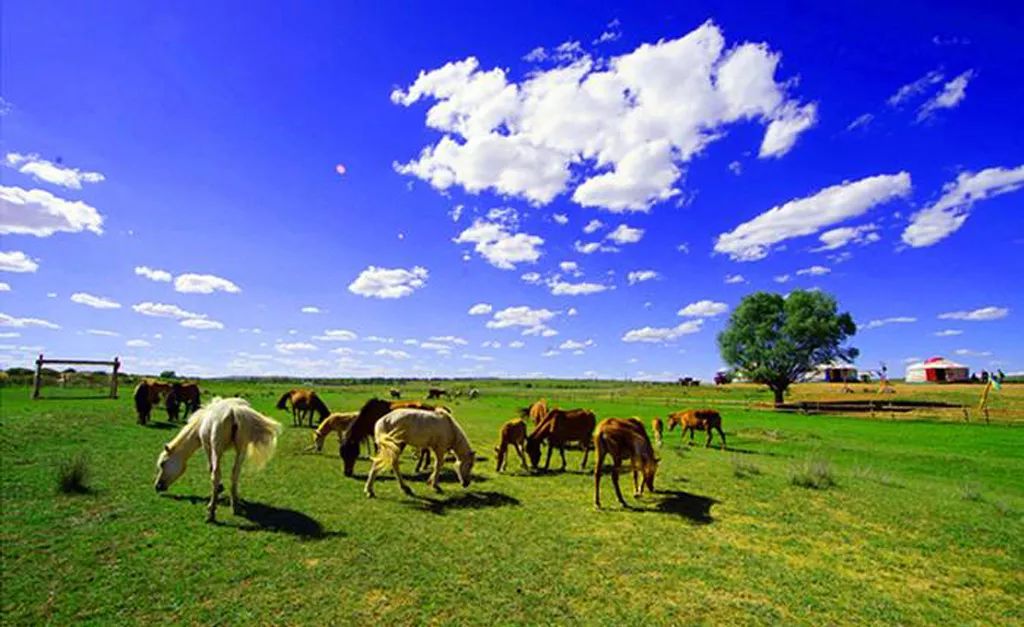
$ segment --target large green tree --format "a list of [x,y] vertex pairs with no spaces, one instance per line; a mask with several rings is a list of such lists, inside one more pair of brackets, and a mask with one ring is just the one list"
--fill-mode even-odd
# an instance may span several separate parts
[[850,362],[859,354],[856,348],[843,346],[847,339],[856,333],[856,325],[849,313],[838,313],[835,298],[823,292],[796,290],[786,296],[764,292],[756,292],[745,297],[733,312],[726,328],[717,338],[723,360],[754,382],[766,385],[773,391],[776,405],[783,403],[786,388],[820,364],[841,361]]

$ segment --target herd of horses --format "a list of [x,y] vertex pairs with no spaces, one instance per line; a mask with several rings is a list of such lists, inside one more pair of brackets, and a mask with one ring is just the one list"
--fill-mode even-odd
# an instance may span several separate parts
[[[292,389],[281,396],[276,408],[292,412],[293,425],[313,424],[313,414],[320,416],[309,450],[321,451],[329,434],[336,433],[345,477],[352,477],[364,442],[371,462],[364,489],[366,497],[374,497],[374,481],[381,471],[391,469],[402,492],[412,494],[401,473],[400,460],[407,446],[420,451],[415,470],[429,467],[433,457],[433,470],[426,483],[439,493],[438,477],[450,452],[456,457],[456,473],[463,487],[469,486],[476,453],[449,407],[417,401],[370,399],[357,411],[332,413],[312,389]],[[654,444],[643,422],[637,418],[605,418],[599,422],[592,410],[549,407],[544,398],[520,410],[520,416],[501,425],[496,453],[496,471],[505,470],[510,446],[518,456],[524,470],[539,470],[544,444],[548,449],[543,468],[548,471],[554,450],[559,450],[562,471],[567,468],[565,449],[572,446],[584,451],[580,469],[585,469],[590,450],[595,451],[594,504],[600,509],[600,486],[605,459],[610,457],[612,484],[619,502],[629,509],[620,489],[619,477],[626,462],[632,471],[634,496],[639,497],[646,491],[653,492],[658,460],[653,450],[663,442],[664,423],[658,416],[651,420]],[[220,482],[220,459],[228,447],[237,452],[232,476],[231,503],[237,509],[237,480],[241,462],[247,457],[265,461],[272,454],[281,425],[253,409],[243,398],[217,399],[200,409],[198,405],[198,389],[195,385],[196,406],[187,405],[193,416],[174,440],[167,444],[158,461],[157,491],[164,491],[184,471],[186,459],[201,447],[207,454],[211,472],[212,491],[207,520],[214,520],[217,498],[223,488]],[[692,409],[667,414],[669,431],[679,425],[683,438],[689,431],[691,444],[696,431],[707,432],[706,447],[711,445],[714,432],[718,432],[723,450],[726,444],[720,413],[710,409]],[[136,390],[136,406],[142,419],[139,390],[150,408],[154,403],[151,397],[165,385],[167,398],[181,393],[187,384],[142,383]]]
[[152,409],[159,406],[163,401],[170,422],[176,422],[180,417],[184,408],[184,419],[200,408],[200,388],[194,383],[169,383],[151,380],[143,380],[134,388],[133,397],[136,410],[138,423],[142,425],[147,424],[151,416]]

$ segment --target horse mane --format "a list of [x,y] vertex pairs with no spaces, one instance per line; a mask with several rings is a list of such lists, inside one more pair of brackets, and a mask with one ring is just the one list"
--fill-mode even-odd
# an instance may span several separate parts
[[287,409],[287,402],[291,397],[294,390],[289,390],[282,395],[277,403],[276,408],[283,410]]
[[320,414],[321,419],[323,419],[330,415],[330,411],[322,399],[314,392],[310,396],[310,402],[314,410]]
[[342,439],[342,447],[351,446],[352,443],[358,444],[363,438],[372,433],[377,420],[391,410],[392,406],[390,402],[372,397],[360,409],[358,415],[346,431]]

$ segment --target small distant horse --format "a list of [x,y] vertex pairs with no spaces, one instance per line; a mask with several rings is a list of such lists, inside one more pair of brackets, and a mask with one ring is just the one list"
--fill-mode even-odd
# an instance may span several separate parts
[[435,399],[439,399],[445,396],[451,399],[451,395],[446,389],[440,388],[429,388],[427,395],[427,400]]
[[662,420],[658,417],[654,417],[651,422],[652,428],[657,446],[661,447],[663,443],[663,437],[664,425]]
[[235,448],[235,457],[231,478],[230,502],[234,513],[240,513],[240,501],[238,493],[239,475],[243,461],[249,459],[258,467],[262,467],[270,458],[275,450],[277,438],[281,431],[281,425],[253,409],[245,400],[236,398],[217,399],[196,412],[170,443],[165,445],[157,461],[157,475],[154,486],[157,492],[164,492],[184,473],[188,459],[201,447],[207,453],[211,474],[212,493],[207,509],[207,522],[215,522],[218,495],[224,490],[221,481],[221,464],[228,448]]
[[479,397],[480,393],[478,389],[476,388],[472,388],[468,391],[467,395],[470,400],[475,399]]
[[529,406],[519,410],[521,417],[530,419],[534,425],[538,425],[548,414],[548,407],[545,399],[541,398]]
[[400,399],[401,397],[401,392],[399,389],[395,388],[391,388],[389,391],[390,397],[393,399]]
[[376,423],[392,410],[402,408],[411,408],[433,410],[436,406],[414,401],[389,401],[373,398],[366,402],[359,412],[358,416],[344,433],[339,448],[339,454],[343,461],[345,476],[352,476],[355,464],[359,456],[359,445],[365,438],[373,436]]
[[693,443],[695,429],[707,432],[706,448],[710,446],[713,436],[712,429],[717,430],[721,441],[721,447],[724,451],[726,444],[726,438],[721,426],[722,418],[716,410],[708,409],[698,409],[677,412],[669,414],[669,431],[673,430],[676,425],[682,426],[681,437],[685,437],[685,432],[690,431],[690,443]]
[[364,490],[367,497],[375,497],[373,485],[378,472],[389,467],[393,470],[400,487],[405,494],[412,495],[412,491],[405,483],[399,468],[400,455],[406,445],[432,450],[435,458],[433,472],[427,482],[436,492],[442,492],[438,483],[441,468],[444,463],[446,453],[451,450],[455,453],[458,463],[456,471],[463,488],[468,487],[471,479],[471,473],[475,460],[475,452],[461,427],[447,409],[439,408],[435,410],[409,409],[398,409],[389,413],[375,424],[375,437],[380,453],[373,461]]
[[[654,480],[658,462],[641,420],[633,418],[628,419],[608,418],[599,423],[593,435],[596,458],[594,477],[594,500],[596,508],[600,509],[600,483],[603,464],[606,455],[612,455],[612,483],[619,502],[626,508],[630,507],[622,496],[619,484],[619,472],[624,459],[629,459],[632,468],[635,497],[641,497],[645,488],[654,493]],[[643,476],[643,482],[638,481],[638,470]]]
[[133,398],[136,409],[138,423],[143,425],[147,424],[151,414],[152,408],[160,403],[161,397],[168,395],[171,389],[169,384],[157,381],[149,380],[142,380],[135,388],[133,394]]
[[580,409],[564,410],[553,408],[534,430],[527,436],[526,450],[533,468],[538,469],[541,452],[541,443],[546,440],[549,446],[544,470],[549,468],[552,451],[557,447],[560,451],[562,462],[562,470],[566,469],[565,445],[571,443],[579,443],[584,451],[581,469],[585,468],[588,454],[591,446],[591,437],[596,421],[594,413],[588,410]]
[[314,427],[313,416],[315,411],[321,421],[327,418],[331,413],[326,405],[313,390],[300,388],[290,390],[282,395],[275,408],[287,411],[290,402],[293,419],[293,426],[301,426],[305,419],[310,427]]
[[496,467],[496,471],[500,472],[506,465],[507,459],[506,455],[508,446],[511,446],[520,459],[524,470],[529,469],[524,455],[523,448],[526,438],[527,433],[526,424],[522,419],[517,418],[506,422],[501,426],[499,437],[500,437],[498,446],[494,448],[497,458]]
[[165,406],[168,416],[169,421],[174,422],[179,418],[181,405],[184,405],[185,410],[184,414],[185,418],[198,409],[200,405],[201,394],[198,386],[193,383],[188,383],[182,384],[177,382],[169,386],[169,391],[166,396]]

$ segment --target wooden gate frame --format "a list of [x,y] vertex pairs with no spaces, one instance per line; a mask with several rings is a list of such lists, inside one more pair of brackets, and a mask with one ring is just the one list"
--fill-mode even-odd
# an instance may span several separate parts
[[36,400],[40,398],[40,390],[43,365],[50,364],[77,365],[102,365],[112,367],[109,398],[114,399],[118,399],[118,374],[121,363],[116,355],[112,361],[86,360],[46,359],[41,353],[36,361],[36,369],[33,382],[32,400]]

